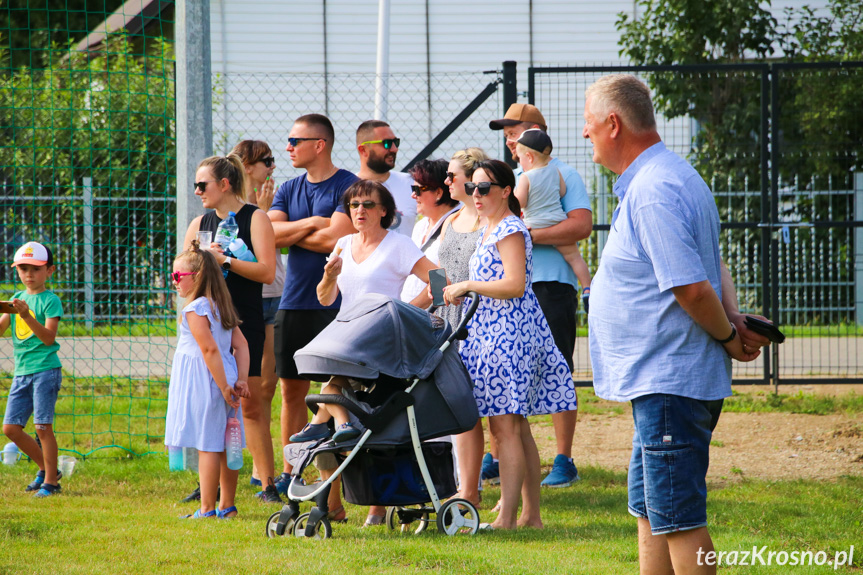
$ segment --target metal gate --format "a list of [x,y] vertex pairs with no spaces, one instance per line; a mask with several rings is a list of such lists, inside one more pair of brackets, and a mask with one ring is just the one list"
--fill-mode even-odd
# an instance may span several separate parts
[[[863,382],[863,229],[863,100],[863,62],[830,63],[528,68],[528,99],[544,113],[554,144],[555,156],[577,168],[584,178],[594,209],[594,233],[583,245],[583,254],[594,271],[598,263],[616,200],[610,189],[616,176],[592,162],[589,142],[582,139],[584,90],[601,75],[631,72],[646,81],[653,91],[659,130],[667,146],[691,162],[713,190],[722,222],[721,251],[736,283],[741,311],[762,314],[773,319],[789,337],[782,346],[773,345],[756,363],[734,365],[734,383],[811,384]],[[583,352],[577,354],[576,379],[587,384],[592,375]]]

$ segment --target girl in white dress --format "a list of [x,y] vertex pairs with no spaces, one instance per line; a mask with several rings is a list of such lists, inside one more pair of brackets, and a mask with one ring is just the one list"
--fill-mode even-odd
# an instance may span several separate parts
[[[225,449],[225,433],[229,411],[234,408],[242,423],[238,397],[249,397],[247,379],[249,367],[248,345],[238,326],[240,321],[233,305],[221,269],[211,252],[199,249],[197,241],[193,240],[191,248],[176,257],[171,277],[179,295],[189,302],[182,310],[178,333],[177,349],[174,356],[170,380],[165,436],[166,446],[196,448],[199,452],[199,469],[201,508],[188,517],[234,517],[237,513],[234,500],[239,471],[228,470]],[[217,490],[222,487],[218,511],[216,507]]]

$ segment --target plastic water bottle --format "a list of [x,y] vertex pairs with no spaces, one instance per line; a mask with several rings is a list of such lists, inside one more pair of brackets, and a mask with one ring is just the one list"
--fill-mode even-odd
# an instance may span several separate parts
[[228,216],[218,224],[215,236],[214,241],[220,245],[223,251],[229,251],[229,246],[238,236],[238,225],[235,218],[236,213],[231,211]]
[[229,411],[225,435],[225,444],[227,464],[228,468],[232,470],[238,470],[242,468],[243,460],[240,423],[236,415],[236,410],[233,410],[233,417]]
[[255,256],[247,246],[243,240],[237,237],[234,241],[229,244],[229,250],[236,259],[244,261],[255,262],[257,261]]
[[183,447],[169,446],[169,471],[182,471],[184,468]]
[[199,469],[198,464],[198,450],[195,448],[190,448],[186,447],[182,448],[183,454],[183,468],[197,473]]

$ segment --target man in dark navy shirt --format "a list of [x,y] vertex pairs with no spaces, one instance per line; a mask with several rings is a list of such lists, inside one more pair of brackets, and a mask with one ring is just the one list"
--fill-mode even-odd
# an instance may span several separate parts
[[[349,215],[344,213],[340,200],[345,190],[358,179],[353,173],[336,167],[331,160],[335,130],[327,117],[317,114],[308,114],[297,119],[290,132],[286,149],[295,168],[304,168],[306,173],[282,184],[277,191],[268,214],[273,224],[277,248],[290,247],[286,270],[285,287],[275,321],[275,346],[276,368],[282,391],[281,438],[284,446],[292,434],[299,432],[307,422],[307,409],[304,399],[310,388],[310,381],[300,378],[293,357],[294,353],[304,346],[335,318],[340,305],[340,298],[331,306],[323,306],[318,302],[315,288],[322,277],[327,255],[333,250],[337,239],[354,232]],[[285,472],[278,483],[287,487],[290,466],[285,462]],[[335,497],[338,502],[338,490],[334,489]]]

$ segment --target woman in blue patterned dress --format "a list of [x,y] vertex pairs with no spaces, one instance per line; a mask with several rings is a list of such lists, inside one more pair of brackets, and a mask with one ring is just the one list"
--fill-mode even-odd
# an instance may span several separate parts
[[[540,460],[527,418],[531,415],[547,414],[576,409],[576,396],[571,376],[564,358],[554,343],[549,327],[531,287],[532,247],[528,230],[519,217],[520,207],[513,194],[515,179],[512,169],[500,160],[479,162],[466,191],[472,194],[478,212],[487,222],[470,263],[470,280],[449,285],[445,290],[445,300],[450,304],[457,303],[469,290],[480,294],[480,304],[468,327],[469,335],[461,350],[462,358],[474,383],[474,394],[481,417],[488,417],[490,430],[499,445],[501,492],[500,513],[491,528],[511,529],[523,526],[542,528],[540,509]],[[521,516],[516,519],[520,492],[523,504]]]

